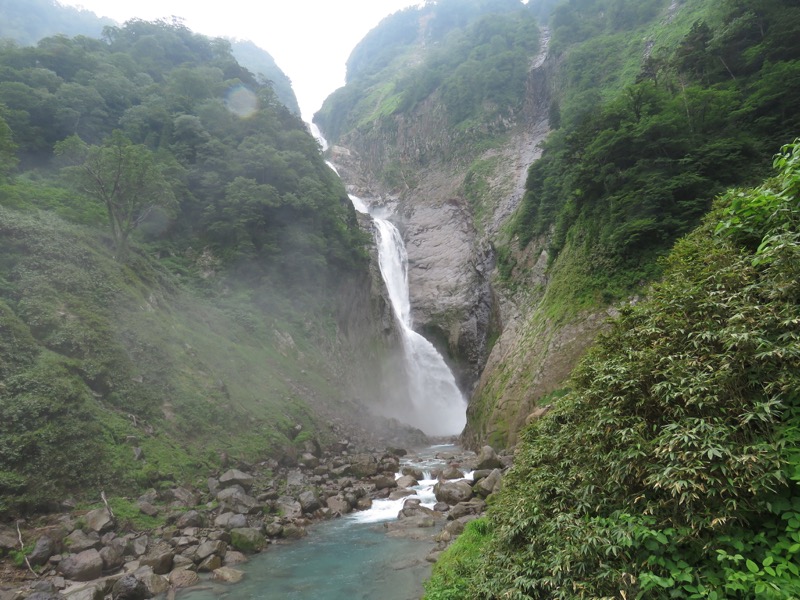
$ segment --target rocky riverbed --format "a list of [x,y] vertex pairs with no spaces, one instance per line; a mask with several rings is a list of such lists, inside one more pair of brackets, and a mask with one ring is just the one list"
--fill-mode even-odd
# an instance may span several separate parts
[[[102,600],[137,600],[167,594],[209,582],[237,583],[244,575],[241,566],[251,555],[305,536],[311,523],[370,509],[374,503],[399,503],[399,512],[386,525],[387,535],[430,540],[435,546],[427,558],[432,563],[444,547],[486,508],[485,498],[498,489],[503,470],[510,465],[511,457],[499,457],[486,446],[479,455],[451,450],[436,457],[441,466],[426,473],[405,449],[391,447],[383,451],[357,449],[348,441],[338,442],[323,450],[315,441],[307,441],[294,465],[282,466],[272,459],[255,465],[240,464],[209,477],[205,489],[182,486],[159,491],[152,489],[133,501],[140,512],[162,520],[162,526],[139,532],[109,507],[52,514],[34,524],[22,524],[19,533],[14,526],[0,525],[0,551],[3,556],[0,600]],[[434,478],[435,502],[419,498],[420,480]],[[27,563],[20,551],[20,536],[25,546]]]

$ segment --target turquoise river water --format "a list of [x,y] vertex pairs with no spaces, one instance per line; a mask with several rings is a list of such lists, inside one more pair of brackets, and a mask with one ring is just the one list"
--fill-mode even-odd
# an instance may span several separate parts
[[[375,501],[373,509],[312,526],[307,537],[295,542],[270,546],[266,551],[252,557],[248,563],[235,567],[247,573],[241,583],[230,585],[209,583],[181,594],[180,600],[312,600],[414,600],[420,598],[424,592],[422,582],[430,575],[431,565],[423,559],[434,545],[432,541],[421,541],[388,536],[386,524],[395,519],[403,501],[394,501]],[[427,469],[444,463],[435,458],[436,452],[452,451],[454,446],[435,446],[420,454],[422,461],[403,462]],[[426,480],[418,487],[418,495],[429,507],[435,501],[431,489],[434,481]]]

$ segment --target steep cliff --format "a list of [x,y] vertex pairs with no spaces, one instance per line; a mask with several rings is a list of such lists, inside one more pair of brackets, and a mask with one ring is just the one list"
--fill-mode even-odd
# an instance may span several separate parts
[[[795,121],[789,108],[796,95],[795,21],[781,18],[789,6],[760,11],[737,3],[625,2],[518,3],[469,1],[460,22],[451,18],[448,1],[408,10],[381,24],[354,52],[347,86],[330,97],[315,118],[350,164],[344,178],[357,190],[385,200],[405,236],[411,265],[411,290],[416,326],[447,352],[471,401],[465,439],[468,444],[512,445],[536,406],[566,387],[570,371],[615,309],[631,301],[660,271],[660,261],[675,240],[695,227],[718,191],[759,176]],[[370,63],[377,41],[392,39],[391,47]],[[537,24],[536,15],[544,17],[547,27]]]

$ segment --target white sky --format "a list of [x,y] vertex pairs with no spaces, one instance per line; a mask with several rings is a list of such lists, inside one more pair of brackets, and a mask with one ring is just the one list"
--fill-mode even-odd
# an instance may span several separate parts
[[382,18],[407,6],[419,4],[421,0],[58,0],[63,5],[80,6],[121,23],[132,18],[151,20],[176,16],[182,18],[186,26],[195,32],[214,37],[232,37],[251,40],[271,54],[279,66],[290,78],[304,118],[308,122],[329,94],[344,84],[345,63],[352,49]]

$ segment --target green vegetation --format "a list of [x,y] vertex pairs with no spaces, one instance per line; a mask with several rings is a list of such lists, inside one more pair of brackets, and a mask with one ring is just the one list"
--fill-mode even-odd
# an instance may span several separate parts
[[[349,58],[347,85],[330,96],[314,119],[333,142],[354,129],[370,130],[378,124],[384,136],[396,134],[398,119],[412,117],[431,97],[443,102],[448,123],[461,143],[477,144],[488,141],[495,146],[504,130],[503,120],[522,104],[530,59],[539,46],[538,28],[533,13],[517,0],[446,0],[406,9],[387,18],[361,41]],[[436,150],[416,157],[423,164],[436,158]]]
[[678,242],[664,263],[664,278],[651,287],[646,300],[624,309],[573,374],[571,391],[555,402],[555,409],[526,429],[512,469],[481,533],[457,542],[440,563],[428,585],[427,598],[796,598],[800,592],[800,458],[797,448],[800,417],[800,271],[800,140],[784,148],[774,161],[776,176],[754,189],[733,189],[720,198],[702,226]]
[[84,35],[94,37],[100,37],[103,27],[114,25],[113,21],[107,18],[101,18],[87,10],[62,5],[55,0],[3,0],[1,11],[3,17],[0,21],[0,38],[14,40],[21,45],[33,45],[45,37],[61,34],[72,36]]
[[[324,163],[317,144],[298,117],[279,102],[271,88],[235,62],[228,42],[195,35],[178,22],[132,22],[105,29],[103,40],[60,36],[42,39],[35,47],[0,46],[0,471],[0,515],[47,508],[68,495],[96,497],[102,488],[112,498],[149,487],[163,488],[197,480],[218,464],[220,452],[248,461],[293,451],[290,434],[297,423],[318,435],[328,412],[338,412],[348,387],[339,380],[351,365],[337,327],[351,309],[339,291],[365,281],[367,260],[362,234],[341,182]],[[133,447],[141,448],[145,460],[134,459]]]
[[[632,3],[585,0],[559,5],[552,16],[553,48],[566,54],[560,77],[566,88],[558,111],[560,128],[549,137],[544,156],[530,167],[525,196],[511,230],[523,247],[542,234],[549,233],[548,253],[553,264],[550,297],[571,312],[622,298],[657,273],[655,259],[666,252],[675,239],[692,229],[710,206],[710,200],[728,186],[750,181],[764,175],[768,153],[800,128],[797,112],[792,109],[800,100],[800,49],[794,41],[800,33],[800,9],[791,2],[724,2],[692,14],[698,18],[680,40],[673,39],[681,24],[655,31],[647,24],[662,3]],[[656,44],[643,59],[625,45],[640,35]]]

